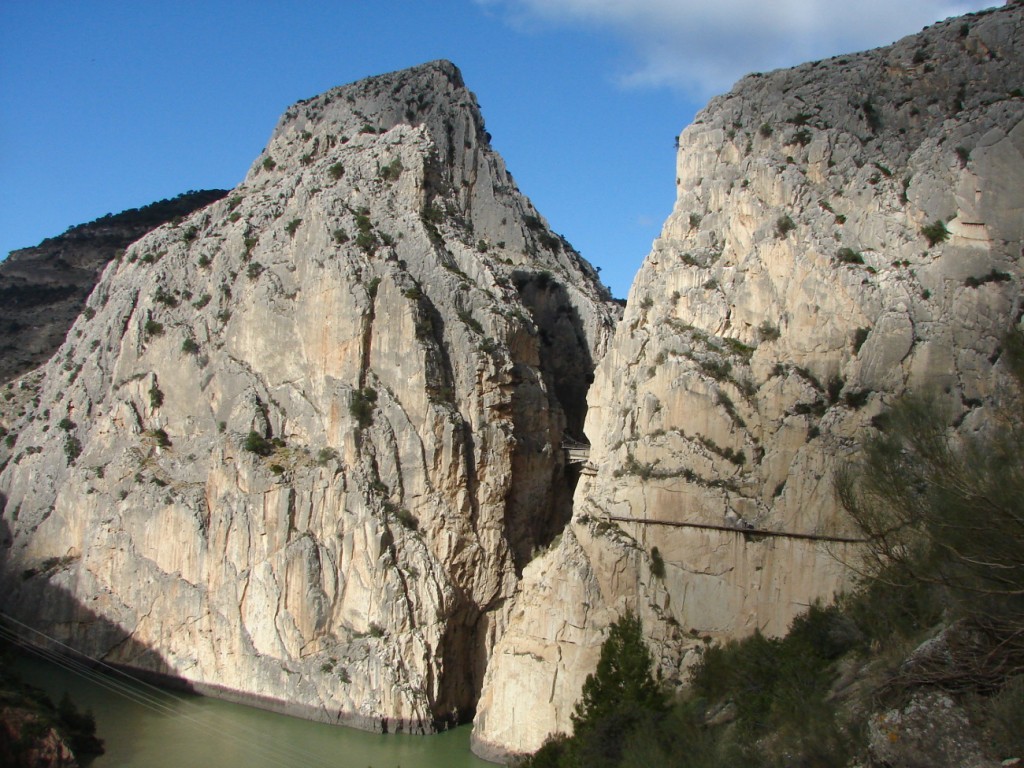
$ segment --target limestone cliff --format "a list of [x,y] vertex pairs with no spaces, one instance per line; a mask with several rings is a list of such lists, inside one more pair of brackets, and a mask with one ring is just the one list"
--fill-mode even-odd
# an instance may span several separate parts
[[46,239],[37,246],[13,251],[0,264],[0,383],[6,383],[45,363],[62,344],[69,329],[82,311],[103,270],[116,254],[157,226],[188,214],[225,196],[226,190],[188,191],[172,199],[162,200],[142,207],[107,215],[88,223],[71,227],[61,235]]
[[521,567],[569,518],[573,478],[559,447],[563,434],[581,432],[587,387],[614,325],[614,308],[593,269],[545,224],[492,150],[475,99],[451,63],[437,62],[329,91],[288,110],[242,184],[226,198],[142,238],[106,270],[63,347],[45,367],[36,408],[11,423],[3,451],[3,608],[105,661],[173,675],[191,684],[316,718],[387,730],[426,731],[472,715],[489,650],[500,633]]
[[[1020,319],[1024,221],[1024,9],[1018,4],[937,24],[890,47],[747,78],[709,104],[679,138],[676,206],[632,286],[627,310],[590,393],[586,427],[594,472],[577,486],[573,520],[559,544],[525,570],[507,631],[493,651],[476,720],[474,749],[487,756],[535,750],[550,732],[572,730],[569,716],[609,623],[627,608],[638,611],[665,676],[677,682],[698,643],[754,632],[780,634],[803,607],[844,587],[856,545],[819,539],[756,535],[755,530],[838,538],[850,533],[832,492],[833,471],[857,451],[858,442],[892,398],[908,390],[935,389],[957,410],[959,430],[982,429],[1007,377],[1000,358],[1000,336]],[[698,528],[629,522],[638,519],[715,526]]]

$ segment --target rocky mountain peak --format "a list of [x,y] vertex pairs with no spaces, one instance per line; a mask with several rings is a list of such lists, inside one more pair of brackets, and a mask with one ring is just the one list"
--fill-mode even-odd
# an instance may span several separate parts
[[380,729],[430,730],[472,716],[489,649],[505,624],[509,602],[524,564],[566,525],[576,476],[559,448],[563,435],[582,431],[586,392],[617,315],[595,273],[517,190],[500,157],[490,149],[474,98],[452,64],[439,62],[336,89],[290,108],[243,182],[221,201],[139,239],[105,273],[66,342],[44,371],[37,407],[9,421],[0,485],[7,531],[0,557],[11,589],[4,606],[93,655],[185,679],[201,690],[220,690],[311,717]]

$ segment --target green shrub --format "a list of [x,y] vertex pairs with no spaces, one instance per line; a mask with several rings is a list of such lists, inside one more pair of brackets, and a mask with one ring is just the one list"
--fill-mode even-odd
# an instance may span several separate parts
[[96,725],[94,716],[91,710],[80,711],[66,691],[57,706],[56,710],[57,724],[62,735],[76,756],[104,754],[103,741],[95,737]]
[[149,433],[156,441],[160,447],[170,447],[172,444],[167,432],[162,428],[158,428],[153,430]]
[[790,140],[790,144],[798,144],[801,146],[806,146],[812,141],[812,135],[810,131],[806,129],[801,129],[792,136]]
[[381,168],[379,174],[381,179],[388,182],[397,180],[404,169],[402,164],[400,158],[395,158],[392,162],[382,167]]
[[344,174],[344,168],[341,162],[337,162],[328,167],[328,174],[334,181],[340,180]]
[[571,718],[574,726],[574,742],[571,752],[581,766],[614,765],[621,757],[625,737],[645,718],[663,714],[668,709],[666,693],[652,677],[653,659],[644,640],[640,619],[632,613],[627,613],[610,626],[608,635],[602,646],[596,670],[587,677]]
[[370,426],[373,422],[373,418],[377,397],[377,393],[373,388],[367,387],[361,389],[357,389],[353,391],[349,405],[349,412],[355,419],[360,429]]
[[864,406],[870,397],[871,390],[867,389],[861,389],[859,390],[850,390],[844,393],[843,399],[848,408],[858,409]]
[[276,167],[276,163],[273,158],[268,156],[263,160],[262,165],[263,169],[267,171],[272,171]]
[[[941,588],[951,610],[996,633],[1009,632],[1024,637],[1024,529],[1019,525],[1024,516],[1024,431],[1016,418],[1005,420],[998,431],[986,438],[965,436],[954,442],[945,432],[953,415],[928,398],[905,398],[887,414],[881,433],[865,443],[861,463],[843,470],[836,481],[840,502],[867,539],[872,561],[887,574],[887,580],[908,586],[917,582]],[[1024,673],[1024,647],[1019,647],[1021,669]],[[1013,357],[1012,344],[1003,343]]]
[[837,252],[837,259],[842,263],[846,264],[863,265],[864,261],[862,254],[848,247],[842,247]]
[[69,434],[65,436],[64,445],[64,451],[69,464],[73,464],[82,452],[82,445],[78,438]]
[[337,450],[333,448],[326,447],[320,449],[317,455],[317,464],[320,466],[325,466],[332,461],[337,461],[339,457]]
[[983,702],[980,708],[980,719],[987,735],[995,751],[997,758],[1010,758],[1024,754],[1024,730],[1020,727],[1024,720],[1024,675],[1018,675],[1008,679],[998,692],[988,700]]
[[662,579],[664,578],[666,573],[665,564],[658,547],[654,546],[651,550],[651,573],[655,578]]
[[149,398],[151,407],[155,409],[161,407],[164,401],[164,395],[155,381],[154,381],[149,390]]
[[930,248],[937,244],[945,241],[949,238],[950,234],[943,220],[937,219],[932,223],[921,228],[921,234],[925,237]]
[[790,232],[796,229],[796,225],[792,218],[788,215],[783,215],[776,220],[776,237],[779,239],[784,239],[788,234]]
[[763,342],[771,342],[779,339],[781,334],[779,328],[766,320],[762,322],[758,328],[758,333],[759,339]]
[[483,335],[484,331],[482,324],[477,320],[473,316],[468,310],[458,310],[457,314],[461,321],[472,330],[479,335]]
[[371,231],[360,231],[356,237],[355,243],[358,248],[368,255],[374,255],[379,244],[376,236]]
[[826,390],[829,402],[832,404],[838,403],[842,389],[845,385],[845,380],[836,374],[829,379]]
[[987,275],[978,278],[971,276],[965,279],[964,283],[965,287],[976,288],[987,283],[994,282],[1007,282],[1011,280],[1011,275],[1005,272],[998,271],[993,268]]
[[243,444],[244,449],[257,455],[266,457],[274,453],[275,447],[271,441],[267,440],[264,436],[254,430],[249,432]]
[[160,323],[150,318],[146,322],[144,326],[145,335],[150,338],[163,335],[164,331],[164,326]]
[[402,507],[395,510],[395,516],[401,526],[409,530],[415,532],[419,530],[419,523],[417,517],[410,511],[406,508]]
[[854,332],[853,342],[853,351],[855,355],[858,354],[863,345],[866,341],[870,332],[869,328],[861,327]]
[[181,352],[188,354],[196,354],[200,351],[200,347],[197,342],[190,337],[186,337],[182,343]]
[[866,99],[862,106],[866,122],[871,131],[876,134],[882,125],[881,117],[876,109],[870,99]]
[[290,237],[294,237],[295,234],[302,222],[302,218],[295,218],[288,222],[285,227],[285,230]]

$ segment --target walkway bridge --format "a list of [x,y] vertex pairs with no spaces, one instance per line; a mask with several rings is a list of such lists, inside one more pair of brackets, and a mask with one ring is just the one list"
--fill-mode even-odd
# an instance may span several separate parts
[[772,537],[816,541],[843,543],[864,543],[868,539],[821,534],[790,532],[756,528],[748,523],[741,522],[735,525],[720,525],[704,523],[660,520],[610,515],[604,515],[599,518],[610,522],[622,522],[643,525],[650,525],[722,531],[741,534],[748,539],[762,537]]
[[579,466],[582,474],[592,475],[596,475],[597,468],[589,460],[591,445],[588,443],[581,442],[567,437],[562,440],[561,447],[565,455],[566,464]]

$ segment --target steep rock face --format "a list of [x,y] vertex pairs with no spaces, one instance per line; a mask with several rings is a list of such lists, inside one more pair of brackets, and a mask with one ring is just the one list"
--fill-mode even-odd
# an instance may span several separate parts
[[385,730],[427,730],[472,715],[488,651],[501,630],[522,563],[561,528],[569,516],[572,487],[559,447],[563,432],[581,425],[586,406],[579,402],[613,327],[614,311],[592,268],[548,229],[490,147],[476,103],[453,64],[437,62],[331,91],[289,109],[245,180],[228,198],[140,240],[106,271],[68,341],[45,370],[38,409],[13,427],[0,485],[10,534],[4,544],[5,610],[17,613],[95,657],[185,678],[201,690],[217,690],[311,717]]
[[[664,675],[676,681],[703,639],[785,632],[793,616],[818,597],[827,599],[845,585],[856,545],[820,540],[752,535],[743,528],[837,537],[851,533],[832,493],[833,471],[856,452],[858,441],[892,398],[908,390],[934,389],[955,411],[962,431],[982,429],[1007,377],[1000,359],[1000,336],[1020,319],[1024,189],[1023,9],[1018,5],[937,24],[888,48],[745,78],[728,95],[714,99],[679,138],[677,203],[633,285],[626,314],[596,375],[586,425],[597,475],[584,477],[577,489],[573,523],[558,547],[526,570],[506,634],[495,647],[476,720],[474,749],[487,756],[535,750],[550,732],[572,730],[569,715],[610,621],[628,608],[639,613]],[[633,523],[637,518],[718,526],[727,530]]]
[[227,195],[227,190],[204,190],[184,193],[176,197],[69,228],[64,234],[44,240],[39,246],[12,251],[0,266],[0,382],[5,383],[44,363],[62,344],[69,329],[83,309],[104,268],[119,252],[152,229],[177,217],[182,217]]

